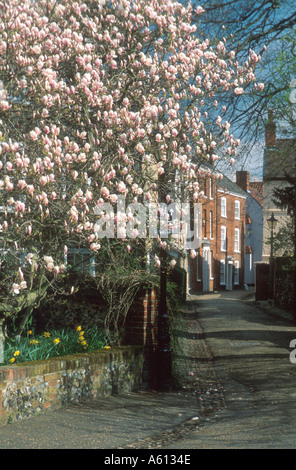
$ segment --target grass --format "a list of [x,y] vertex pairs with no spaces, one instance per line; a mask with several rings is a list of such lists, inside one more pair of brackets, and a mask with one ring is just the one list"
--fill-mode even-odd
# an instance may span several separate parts
[[4,364],[13,364],[21,362],[34,361],[46,359],[53,357],[62,356],[79,353],[95,351],[99,349],[108,348],[108,338],[104,331],[100,331],[95,327],[84,330],[80,325],[75,330],[71,329],[67,329],[46,331],[41,334],[35,335],[31,329],[25,335],[20,337],[7,339],[4,344]]

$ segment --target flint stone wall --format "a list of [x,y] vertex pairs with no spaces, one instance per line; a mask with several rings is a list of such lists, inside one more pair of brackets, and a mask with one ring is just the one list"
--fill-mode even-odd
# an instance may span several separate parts
[[41,413],[48,408],[57,409],[69,404],[79,403],[86,399],[106,397],[116,394],[142,389],[142,373],[144,357],[142,346],[126,346],[108,350],[101,350],[87,354],[79,354],[68,356],[48,359],[44,361],[29,362],[0,367],[0,426]]

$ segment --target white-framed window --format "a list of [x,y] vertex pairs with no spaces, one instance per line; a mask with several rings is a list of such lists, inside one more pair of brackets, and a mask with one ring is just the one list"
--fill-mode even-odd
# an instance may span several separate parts
[[226,207],[226,199],[227,198],[223,197],[221,199],[221,217],[225,217],[227,216]]
[[235,201],[235,219],[239,220],[240,218],[240,201],[236,200]]
[[203,220],[204,234],[204,238],[207,238],[207,212],[205,209],[203,212]]
[[239,228],[235,228],[235,232],[234,236],[235,234],[234,241],[234,250],[235,252],[239,252],[240,250],[240,245],[239,241],[240,243],[239,237],[240,239],[240,232]]
[[196,270],[196,281],[201,281],[199,274],[199,255],[197,254],[196,258],[195,256]]
[[210,211],[209,216],[209,235],[212,240],[213,237],[213,213],[214,212]]
[[221,251],[226,251],[227,246],[226,237],[226,228],[225,226],[221,226]]
[[210,176],[209,181],[209,198],[212,199],[212,179]]
[[225,285],[225,260],[220,260],[220,285]]
[[235,260],[234,263],[234,285],[239,285],[239,261]]
[[67,265],[70,266],[80,272],[85,274],[89,274],[94,275],[95,273],[95,256],[90,250],[81,248],[79,249],[69,249],[67,255]]

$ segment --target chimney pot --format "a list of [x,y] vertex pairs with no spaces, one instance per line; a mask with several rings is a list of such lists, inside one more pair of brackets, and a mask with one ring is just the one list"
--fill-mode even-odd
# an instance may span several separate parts
[[273,119],[273,110],[268,110],[268,121],[265,128],[265,144],[266,148],[274,147],[276,142],[276,126]]
[[250,175],[249,171],[237,171],[236,174],[236,184],[242,189],[246,192],[249,190],[249,183]]

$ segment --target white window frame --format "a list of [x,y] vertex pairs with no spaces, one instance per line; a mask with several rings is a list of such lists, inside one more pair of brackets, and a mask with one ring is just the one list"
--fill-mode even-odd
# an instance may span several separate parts
[[240,230],[239,228],[235,228],[234,231],[235,231],[234,238],[234,251],[238,253],[240,252]]
[[221,217],[222,217],[226,218],[227,216],[227,206],[226,197],[221,197]]
[[236,200],[235,201],[235,218],[236,220],[240,220],[240,201]]
[[220,285],[225,285],[226,283],[226,277],[225,273],[226,275],[225,266],[225,260],[220,260]]
[[221,226],[221,251],[226,252],[227,246],[227,241],[226,243],[227,235],[227,230],[226,226]]
[[240,261],[236,260],[234,262],[234,285],[239,285],[239,270],[240,272],[239,262]]

